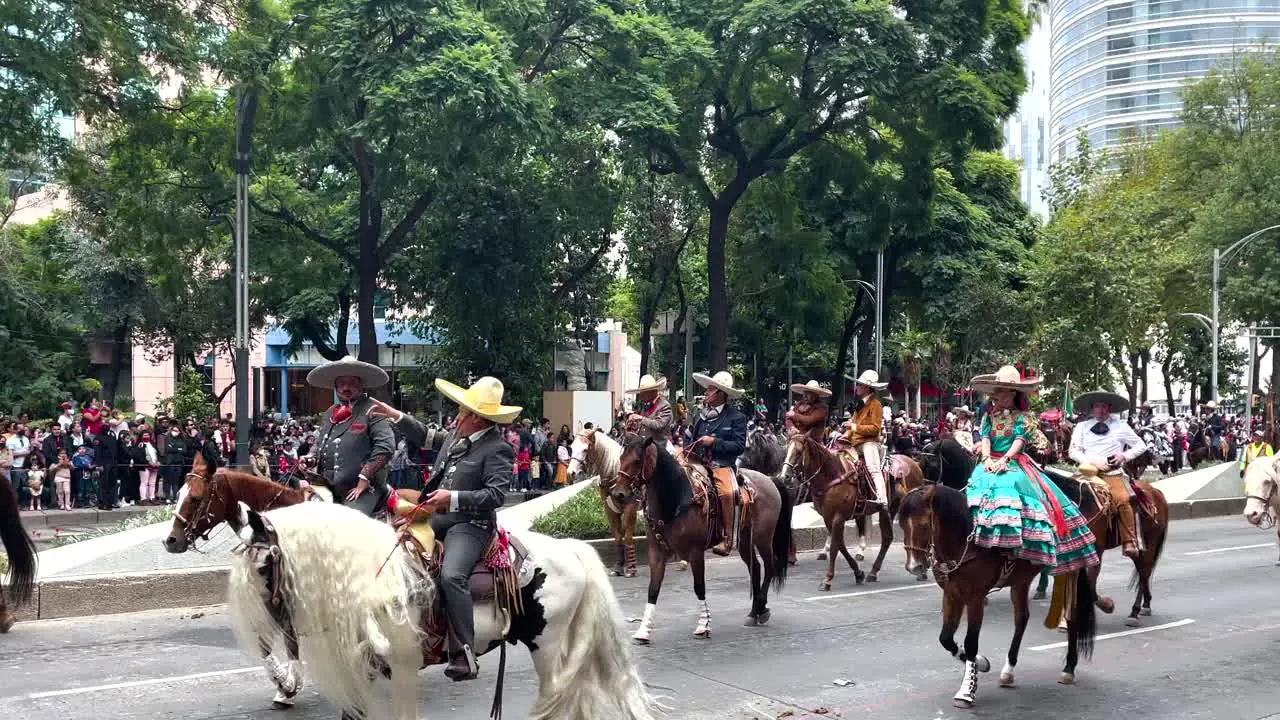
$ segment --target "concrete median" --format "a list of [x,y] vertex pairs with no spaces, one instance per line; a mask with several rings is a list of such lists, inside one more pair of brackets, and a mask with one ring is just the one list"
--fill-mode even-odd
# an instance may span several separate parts
[[[198,568],[124,573],[65,575],[51,577],[38,581],[36,598],[32,605],[17,609],[20,619],[51,619],[213,605],[224,603],[228,568],[224,565]],[[1170,515],[1173,520],[1235,515],[1241,513],[1245,502],[1243,497],[1232,497],[1170,503]],[[801,527],[792,531],[797,551],[802,552],[821,549],[826,540],[826,530],[820,527]],[[610,539],[589,541],[609,567],[613,565],[617,554]],[[645,537],[636,537],[639,564],[644,565],[647,549]],[[854,532],[850,522],[845,537],[853,543]],[[875,531],[873,543],[877,543],[879,534]]]

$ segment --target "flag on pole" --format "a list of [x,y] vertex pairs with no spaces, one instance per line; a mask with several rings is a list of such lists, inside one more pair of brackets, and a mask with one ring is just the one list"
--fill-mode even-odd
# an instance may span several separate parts
[[1070,378],[1068,376],[1065,382],[1063,399],[1062,404],[1062,409],[1064,416],[1069,416],[1074,415],[1074,406]]

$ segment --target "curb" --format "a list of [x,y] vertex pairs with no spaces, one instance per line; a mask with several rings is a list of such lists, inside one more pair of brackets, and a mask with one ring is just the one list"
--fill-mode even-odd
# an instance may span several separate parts
[[[60,576],[38,582],[33,604],[16,609],[19,619],[53,619],[224,604],[228,569],[225,565],[215,567],[116,574],[91,574]],[[1245,497],[1233,497],[1170,503],[1170,520],[1180,520],[1237,515],[1243,512]],[[821,549],[828,533],[822,527],[794,528],[793,537],[798,553]],[[587,541],[600,555],[607,568],[617,560],[616,551],[611,539]],[[643,564],[647,551],[647,539],[641,536],[635,538],[638,563]]]

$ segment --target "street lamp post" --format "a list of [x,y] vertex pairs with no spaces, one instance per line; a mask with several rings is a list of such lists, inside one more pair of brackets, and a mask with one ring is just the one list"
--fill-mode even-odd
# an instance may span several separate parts
[[882,306],[884,278],[884,250],[878,250],[876,260],[877,272],[875,288],[875,355],[874,368],[877,374],[881,371],[883,336],[883,313]]
[[1216,403],[1218,396],[1219,343],[1219,320],[1220,290],[1219,285],[1222,262],[1229,259],[1235,253],[1243,250],[1245,246],[1259,237],[1263,234],[1272,230],[1280,229],[1280,225],[1272,225],[1245,236],[1223,250],[1215,247],[1213,255],[1212,280],[1212,316],[1211,320],[1212,346],[1211,385],[1211,399]]
[[391,350],[392,356],[392,370],[390,379],[391,383],[390,396],[391,394],[391,402],[398,405],[396,393],[396,382],[398,351],[402,348],[402,344],[394,340],[385,343],[386,347]]

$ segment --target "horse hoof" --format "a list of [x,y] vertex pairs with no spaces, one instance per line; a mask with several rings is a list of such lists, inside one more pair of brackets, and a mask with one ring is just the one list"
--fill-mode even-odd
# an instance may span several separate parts
[[999,685],[1002,687],[1014,687],[1015,683],[1015,679],[1013,673],[1001,673],[999,680]]
[[743,624],[746,627],[755,627],[760,624],[758,621],[757,616],[748,614],[746,617]]
[[681,560],[679,566],[679,571],[687,571],[689,566],[687,561]]
[[830,581],[820,581],[818,588],[819,591],[827,592],[831,590],[831,585]]
[[986,673],[990,671],[991,667],[990,661],[984,656],[979,654],[974,661],[976,670],[982,673]]
[[1104,614],[1111,614],[1114,612],[1115,606],[1113,599],[1109,597],[1102,597],[1097,602],[1097,606]]
[[294,696],[285,694],[284,692],[278,690],[272,702],[273,709],[280,710],[290,709],[294,706],[295,700]]
[[[822,561],[827,560],[827,552],[823,551],[818,554],[817,560]],[[1280,562],[1277,562],[1277,565],[1280,566]]]
[[1044,600],[1046,599],[1046,592],[1043,590],[1038,590],[1033,593],[1032,599],[1033,601]]
[[1126,627],[1138,627],[1140,624],[1139,618],[1132,616],[1126,618],[1125,623]]
[[873,571],[866,575],[866,582],[877,582],[878,578],[877,572]]
[[859,549],[854,555],[855,561],[861,562],[865,560],[865,556],[863,551]]
[[1058,679],[1058,683],[1064,685],[1075,685],[1075,677],[1073,673],[1063,672]]
[[922,582],[927,581],[928,577],[927,573],[921,573],[917,575],[916,574],[915,578],[917,582]]
[[866,578],[865,574],[861,572],[855,574],[855,584],[859,585],[863,584]]
[[771,611],[766,609],[762,612],[757,614],[756,621],[758,625],[764,625],[768,622],[771,617]]
[[624,577],[629,578],[633,578],[637,577],[637,572],[634,568],[625,573]]
[[650,645],[650,641],[649,638],[633,637],[632,639],[634,644],[644,646]]
[[710,639],[711,635],[710,630],[701,632],[695,631],[693,635],[694,639]]
[[1139,611],[1139,615],[1144,616],[1151,616],[1151,608],[1145,607]]
[[973,707],[973,701],[967,699],[961,698],[953,698],[953,706],[957,708],[965,709],[969,709]]
[[621,577],[625,574],[624,570],[620,567],[615,567],[610,570],[612,576],[617,577]]

